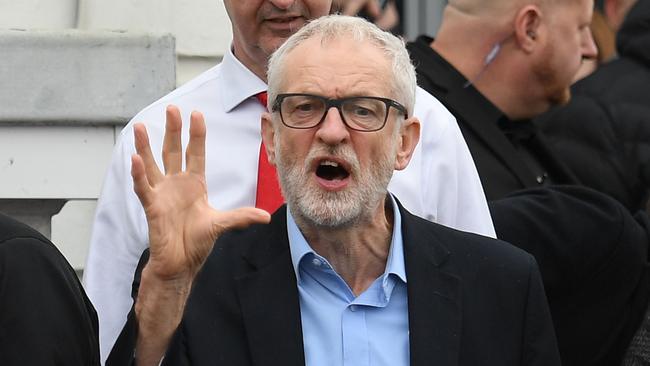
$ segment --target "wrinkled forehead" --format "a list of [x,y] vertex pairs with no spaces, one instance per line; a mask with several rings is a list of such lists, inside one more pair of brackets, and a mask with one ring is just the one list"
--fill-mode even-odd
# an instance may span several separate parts
[[284,92],[309,92],[334,96],[344,96],[365,95],[391,97],[390,92],[393,79],[391,65],[385,54],[370,42],[363,42],[343,37],[335,39],[323,39],[319,37],[314,37],[303,42],[287,54],[284,61],[281,88]]

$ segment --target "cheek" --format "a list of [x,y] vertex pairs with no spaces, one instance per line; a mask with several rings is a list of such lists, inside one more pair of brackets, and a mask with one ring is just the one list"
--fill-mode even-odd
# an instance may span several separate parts
[[566,65],[564,65],[571,77],[574,77],[580,67],[582,63],[582,58],[580,37],[575,38],[577,39],[566,49],[562,51],[568,55],[566,58]]
[[302,160],[309,154],[313,139],[313,134],[309,134],[309,130],[300,131],[302,130],[285,130],[281,131],[287,136],[280,137],[280,134],[276,134],[275,144],[280,148],[280,152],[285,160],[290,159],[291,161]]
[[379,160],[394,159],[394,146],[392,141],[388,138],[382,138],[375,141],[369,141],[366,139],[353,140],[353,144],[354,150],[362,166],[371,166],[376,165]]

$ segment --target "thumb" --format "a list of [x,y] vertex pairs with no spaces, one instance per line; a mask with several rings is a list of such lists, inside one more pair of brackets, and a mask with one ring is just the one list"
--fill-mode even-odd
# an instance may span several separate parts
[[216,213],[219,217],[215,220],[220,222],[220,226],[226,230],[237,229],[242,229],[254,224],[266,224],[270,222],[271,218],[270,214],[264,210],[251,207],[244,207],[228,211]]

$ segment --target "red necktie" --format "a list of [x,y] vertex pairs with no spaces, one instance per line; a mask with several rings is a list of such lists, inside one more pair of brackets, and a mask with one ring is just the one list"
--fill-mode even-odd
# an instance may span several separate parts
[[[259,156],[256,198],[255,207],[263,209],[271,214],[285,202],[281,192],[275,167],[269,163],[264,143],[262,140]],[[261,92],[255,96],[261,104],[266,108],[267,106],[267,92]]]

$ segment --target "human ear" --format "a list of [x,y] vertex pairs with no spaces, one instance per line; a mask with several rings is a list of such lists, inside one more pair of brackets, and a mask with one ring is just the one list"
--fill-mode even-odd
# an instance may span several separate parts
[[402,170],[406,168],[420,139],[420,127],[421,129],[420,121],[415,117],[411,117],[402,123],[398,136],[398,143],[395,164],[395,170]]
[[261,117],[261,130],[262,140],[264,144],[268,158],[269,162],[273,165],[275,165],[275,143],[274,139],[275,133],[271,114],[267,113],[263,113]]
[[538,44],[538,42],[543,35],[542,20],[542,13],[538,6],[534,5],[527,5],[518,11],[515,18],[515,38],[521,49],[528,53],[533,52]]

